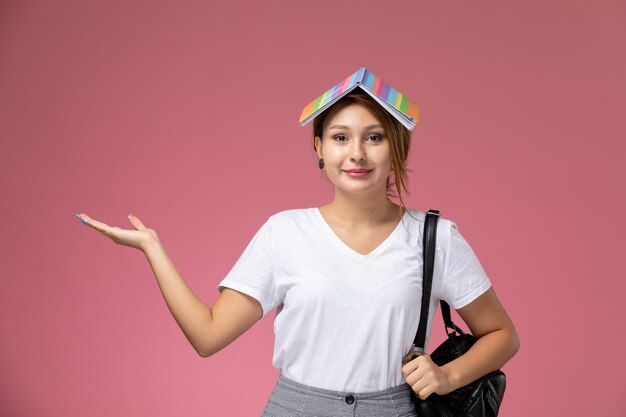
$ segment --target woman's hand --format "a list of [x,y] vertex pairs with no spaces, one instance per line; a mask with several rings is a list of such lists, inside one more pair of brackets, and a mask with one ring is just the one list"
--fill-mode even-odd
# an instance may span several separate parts
[[155,230],[146,228],[142,222],[135,216],[129,215],[129,221],[135,230],[122,229],[116,226],[111,226],[95,220],[84,214],[76,214],[84,223],[97,230],[104,235],[112,239],[115,243],[144,251],[148,244],[153,241],[158,241],[158,237]]
[[436,365],[428,354],[422,354],[405,364],[402,368],[402,372],[407,383],[419,397],[420,399],[424,400],[433,393],[444,395],[454,390],[454,388],[451,376],[445,369]]

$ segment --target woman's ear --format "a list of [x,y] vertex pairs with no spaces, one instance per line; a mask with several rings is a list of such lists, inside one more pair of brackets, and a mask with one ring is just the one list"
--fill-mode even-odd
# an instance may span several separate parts
[[322,141],[320,137],[318,136],[316,136],[314,140],[314,146],[319,158],[322,158],[321,149]]

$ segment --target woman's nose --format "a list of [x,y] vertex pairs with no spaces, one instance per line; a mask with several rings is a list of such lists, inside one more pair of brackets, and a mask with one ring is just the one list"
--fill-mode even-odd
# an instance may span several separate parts
[[355,160],[360,160],[365,159],[365,151],[362,144],[356,141],[355,141],[353,146],[351,149],[351,158]]

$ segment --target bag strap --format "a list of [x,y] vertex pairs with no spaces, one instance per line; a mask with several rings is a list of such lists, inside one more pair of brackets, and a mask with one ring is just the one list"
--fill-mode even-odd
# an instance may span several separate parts
[[[432,282],[434,267],[434,261],[436,246],[436,233],[438,220],[440,216],[440,211],[431,209],[426,214],[423,236],[423,289],[421,306],[420,321],[411,351],[416,354],[420,354],[424,353],[424,349],[432,286]],[[451,318],[451,313],[449,304],[443,300],[439,300],[446,333],[449,337],[453,334],[466,334],[463,330],[454,324]]]
[[[430,300],[432,287],[432,278],[434,266],[434,260],[436,245],[436,237],[437,223],[440,216],[440,211],[431,209],[426,213],[423,234],[423,282],[422,287],[423,287],[419,327],[418,328],[412,349],[414,353],[420,354],[424,353],[424,349],[429,311]],[[448,306],[448,319],[450,318]]]

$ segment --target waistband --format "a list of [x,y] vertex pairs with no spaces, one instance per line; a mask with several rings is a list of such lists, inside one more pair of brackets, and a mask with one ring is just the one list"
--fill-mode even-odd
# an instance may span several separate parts
[[356,399],[387,399],[391,398],[395,399],[410,395],[411,387],[406,383],[393,387],[378,391],[368,392],[340,391],[332,390],[306,385],[290,379],[286,377],[281,373],[279,377],[278,383],[302,394],[308,394],[315,393],[319,396],[333,399],[342,398],[349,394],[353,395]]

